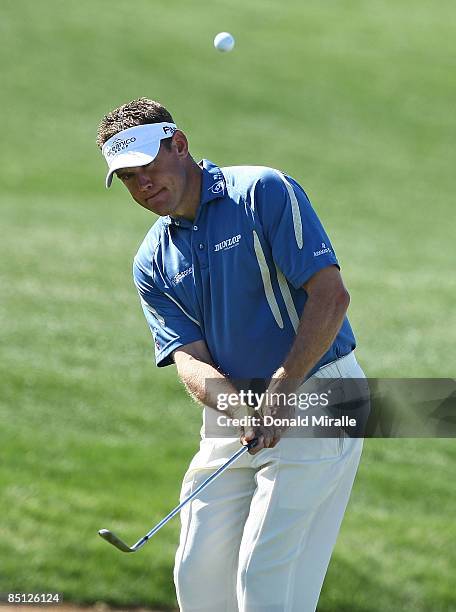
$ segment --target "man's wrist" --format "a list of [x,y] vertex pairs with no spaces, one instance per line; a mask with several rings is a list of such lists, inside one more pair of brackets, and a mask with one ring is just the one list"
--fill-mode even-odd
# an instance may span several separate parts
[[225,412],[226,412],[231,419],[240,419],[246,417],[250,417],[255,415],[255,409],[247,404],[239,402],[241,403],[234,405],[230,405]]
[[272,378],[268,387],[268,391],[271,393],[283,393],[287,394],[295,392],[301,385],[305,377],[304,374],[295,372],[287,369],[286,366],[282,366],[277,369]]

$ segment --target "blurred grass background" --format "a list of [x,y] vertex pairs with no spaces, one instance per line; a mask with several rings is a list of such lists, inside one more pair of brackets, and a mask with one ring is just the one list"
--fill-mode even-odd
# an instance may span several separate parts
[[[135,0],[134,4],[108,1],[3,0],[0,10],[1,204],[0,278],[1,294],[0,327],[0,592],[61,591],[69,601],[173,607],[172,563],[178,537],[178,520],[169,525],[139,556],[118,555],[95,535],[100,527],[111,527],[132,543],[175,505],[185,467],[198,446],[199,410],[187,398],[171,367],[157,372],[153,365],[153,347],[131,279],[131,260],[153,218],[129,200],[119,183],[109,193],[104,190],[105,164],[94,143],[97,121],[111,108],[142,95],[162,101],[189,136],[194,157],[206,157],[222,165],[254,163],[282,168],[303,184],[334,242],[352,298],[349,315],[358,338],[358,357],[370,377],[453,377],[456,356],[455,259],[455,36],[456,6],[448,0],[437,3],[379,0],[338,2],[255,0],[250,2]],[[368,440],[354,491],[322,593],[319,612],[456,611],[454,575],[456,564],[455,490],[453,484],[456,449],[452,440]],[[232,31],[238,43],[228,56],[213,51],[212,39],[219,30]]]

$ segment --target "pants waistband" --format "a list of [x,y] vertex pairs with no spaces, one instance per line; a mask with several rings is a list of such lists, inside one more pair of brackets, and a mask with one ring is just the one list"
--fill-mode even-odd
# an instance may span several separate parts
[[313,376],[320,377],[337,378],[341,375],[340,370],[340,366],[344,366],[344,369],[356,366],[357,362],[354,351],[353,351],[325,365],[318,369]]

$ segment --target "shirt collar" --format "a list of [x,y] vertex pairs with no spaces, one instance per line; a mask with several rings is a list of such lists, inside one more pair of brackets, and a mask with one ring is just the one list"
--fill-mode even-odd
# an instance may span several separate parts
[[200,204],[204,204],[216,199],[225,197],[226,193],[226,183],[225,178],[220,168],[208,160],[204,159],[200,163],[203,169],[202,182],[201,199]]
[[[200,167],[202,167],[202,183],[200,203],[200,207],[205,204],[217,199],[225,197],[226,193],[226,183],[225,178],[220,168],[209,160],[204,159],[199,162]],[[167,216],[162,219],[166,225],[184,226],[191,225],[193,223],[185,219],[175,219],[169,216]]]

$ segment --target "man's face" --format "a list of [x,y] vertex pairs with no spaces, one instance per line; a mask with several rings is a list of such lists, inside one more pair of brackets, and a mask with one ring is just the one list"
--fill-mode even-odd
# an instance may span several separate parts
[[119,178],[126,186],[134,200],[143,207],[161,216],[169,215],[178,216],[182,213],[181,209],[183,204],[188,180],[187,164],[188,146],[185,136],[182,132],[175,132],[169,150],[162,142],[158,155],[149,165],[119,169],[116,173]]

